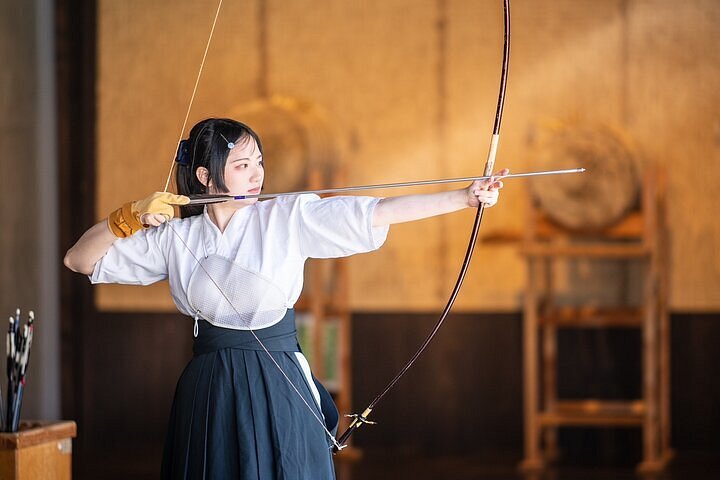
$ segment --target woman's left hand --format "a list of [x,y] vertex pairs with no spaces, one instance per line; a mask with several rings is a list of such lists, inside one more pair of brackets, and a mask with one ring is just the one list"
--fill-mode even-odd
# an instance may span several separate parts
[[486,208],[491,207],[497,203],[499,196],[499,190],[503,188],[503,182],[500,180],[509,173],[509,169],[506,168],[494,174],[490,179],[474,181],[467,189],[467,206],[477,208],[481,202]]

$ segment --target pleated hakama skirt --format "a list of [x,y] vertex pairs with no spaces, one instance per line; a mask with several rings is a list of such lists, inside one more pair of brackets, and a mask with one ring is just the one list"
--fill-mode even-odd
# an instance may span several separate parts
[[199,331],[194,343],[194,356],[179,379],[171,412],[163,456],[162,479],[324,480],[335,478],[329,438],[316,417],[324,421],[328,429],[335,435],[338,419],[338,412],[328,392],[313,378],[321,399],[319,407],[296,355],[300,350],[297,342],[293,310],[289,311],[277,325],[254,331],[315,413],[315,417],[269,356],[249,331],[220,328],[203,321],[198,322]]

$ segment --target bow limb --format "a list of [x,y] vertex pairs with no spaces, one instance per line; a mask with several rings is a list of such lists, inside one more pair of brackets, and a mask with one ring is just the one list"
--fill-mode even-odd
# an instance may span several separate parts
[[[374,399],[362,413],[351,415],[353,420],[343,434],[337,439],[340,446],[334,445],[333,450],[334,454],[345,447],[351,435],[364,424],[371,424],[368,418],[372,411],[387,393],[394,387],[426,349],[445,321],[457,297],[464,281],[477,241],[478,235],[484,212],[485,205],[481,203],[478,207],[463,263],[454,287],[444,309],[432,330],[415,353],[400,371]],[[490,145],[484,172],[484,176],[490,176],[494,167],[499,141],[499,135],[503,112],[508,73],[510,46],[510,9],[509,0],[504,0],[504,45],[500,84],[496,113]]]

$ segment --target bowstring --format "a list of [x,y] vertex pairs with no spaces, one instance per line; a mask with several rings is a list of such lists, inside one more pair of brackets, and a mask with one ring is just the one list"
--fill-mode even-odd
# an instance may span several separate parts
[[[223,0],[219,0],[209,36],[205,48],[204,52],[189,103],[176,145],[175,150],[176,153],[184,135],[184,133],[194,101],[209,49],[212,40],[216,25],[223,2]],[[173,154],[170,168],[168,174],[164,190],[163,191],[167,193],[175,165],[175,154]]]
[[[252,329],[249,329],[252,335],[288,383],[292,389],[300,398],[315,419],[321,426],[336,448],[342,448],[334,436],[328,429],[323,419],[321,419],[309,403],[279,364],[264,344]],[[223,0],[219,0],[208,39],[206,45],[189,103],[176,145],[176,153],[183,137],[194,101],[209,49],[223,2]],[[238,311],[222,289],[205,268],[189,246],[168,221],[167,224],[173,233],[181,242],[193,258],[198,266],[202,269],[223,297],[229,304],[235,313],[240,316]],[[175,166],[175,154],[173,157],[166,182],[164,192],[168,191],[169,186]]]

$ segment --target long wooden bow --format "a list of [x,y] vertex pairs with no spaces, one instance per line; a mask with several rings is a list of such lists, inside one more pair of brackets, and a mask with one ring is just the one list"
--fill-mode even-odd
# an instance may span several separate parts
[[[292,390],[299,396],[305,405],[324,430],[332,442],[332,452],[337,452],[345,447],[350,436],[363,424],[372,422],[368,420],[369,415],[387,393],[394,387],[426,349],[445,321],[458,295],[464,281],[477,241],[478,235],[484,212],[485,204],[480,204],[477,210],[465,257],[458,277],[447,303],[433,329],[416,352],[400,371],[390,382],[374,399],[362,413],[351,415],[353,419],[350,425],[340,437],[336,439],[328,430],[324,422],[310,405],[309,401],[305,398],[274,359],[263,343],[251,329],[253,336],[273,362],[287,381]],[[489,150],[484,172],[485,177],[491,176],[494,167],[499,141],[499,134],[503,111],[507,82],[510,47],[510,19],[509,0],[504,0],[504,45],[500,87],[495,118]],[[223,0],[219,0],[210,35],[208,40],[178,141],[178,146],[183,136],[202,72],[206,56],[210,45],[217,20]],[[168,221],[168,226],[194,258],[199,268],[204,268],[202,264],[182,238]],[[227,302],[235,309],[234,305],[207,271],[208,276],[218,289]],[[165,188],[166,192],[168,189],[174,165],[174,156]]]
[[[407,372],[427,348],[445,321],[458,295],[464,281],[476,244],[485,206],[482,202],[478,207],[464,260],[456,282],[445,307],[434,327],[416,352],[399,372],[372,401],[361,414],[353,414],[351,423],[342,435],[337,439],[337,443],[333,447],[333,452],[335,453],[345,447],[350,436],[362,425],[373,423],[368,420],[369,416],[383,398],[398,382]],[[484,176],[490,176],[493,172],[499,141],[499,135],[503,112],[508,73],[510,46],[510,9],[509,0],[504,0],[504,44],[499,93],[493,130],[488,155],[484,171]]]

